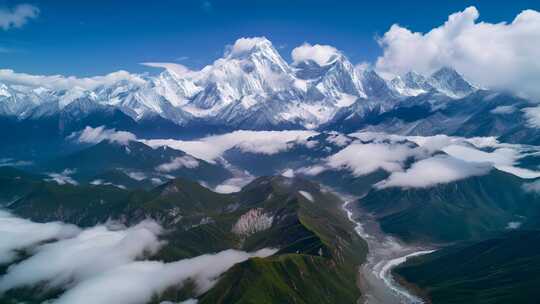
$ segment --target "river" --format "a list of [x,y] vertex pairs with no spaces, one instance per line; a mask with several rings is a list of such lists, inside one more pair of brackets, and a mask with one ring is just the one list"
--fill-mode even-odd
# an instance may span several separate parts
[[369,251],[366,263],[361,266],[359,272],[359,284],[363,294],[363,303],[368,304],[417,304],[424,303],[424,301],[411,293],[404,287],[397,283],[392,277],[391,270],[398,265],[405,262],[407,258],[433,252],[434,250],[428,247],[407,245],[397,239],[382,232],[377,222],[368,214],[361,212],[353,212],[358,211],[352,204],[358,200],[353,199],[349,199],[343,204],[343,208],[346,212],[349,220],[355,224],[355,232],[368,242]]

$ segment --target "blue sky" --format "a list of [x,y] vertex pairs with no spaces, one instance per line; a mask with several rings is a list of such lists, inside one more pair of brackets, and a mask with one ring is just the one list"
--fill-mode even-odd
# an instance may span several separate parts
[[0,9],[12,8],[24,2],[39,7],[39,15],[20,27],[0,30],[0,67],[33,74],[58,74],[84,76],[104,74],[121,69],[135,72],[150,71],[147,67],[140,66],[139,62],[177,62],[194,69],[204,66],[222,55],[226,44],[230,44],[240,37],[265,36],[273,42],[283,56],[288,60],[292,49],[304,42],[330,44],[341,50],[354,62],[372,61],[382,53],[375,38],[385,33],[392,24],[396,23],[415,31],[425,32],[444,23],[449,14],[462,10],[470,5],[474,5],[480,13],[480,21],[495,23],[511,20],[524,9],[540,10],[540,1],[428,1],[254,1],[202,1],[198,0],[168,1],[0,1]]

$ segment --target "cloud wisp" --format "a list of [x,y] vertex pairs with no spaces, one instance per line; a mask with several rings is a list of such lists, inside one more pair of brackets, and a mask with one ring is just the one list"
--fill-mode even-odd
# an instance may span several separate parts
[[91,90],[104,85],[111,85],[121,81],[127,81],[139,85],[144,85],[147,81],[138,76],[125,71],[118,71],[103,76],[99,76],[80,78],[72,76],[54,75],[34,75],[23,73],[18,73],[9,69],[0,69],[0,81],[10,84],[22,85],[32,87],[43,87],[54,90],[69,90],[75,88],[80,88],[86,90]]
[[175,158],[170,161],[170,162],[159,165],[156,169],[157,171],[164,172],[171,172],[182,168],[193,169],[198,167],[199,165],[199,161],[198,161],[194,158],[188,155],[183,156]]
[[108,140],[109,142],[118,143],[123,145],[127,145],[131,141],[135,141],[137,138],[133,133],[125,131],[118,131],[115,129],[108,129],[104,127],[106,126],[101,126],[94,128],[90,126],[86,126],[82,131],[72,133],[68,137],[68,139],[75,140],[79,142],[79,143],[94,144],[98,143],[104,140]]
[[20,4],[11,9],[7,8],[0,8],[0,27],[4,30],[9,30],[13,28],[19,28],[25,25],[29,20],[37,18],[40,12],[39,8],[33,5],[27,4]]

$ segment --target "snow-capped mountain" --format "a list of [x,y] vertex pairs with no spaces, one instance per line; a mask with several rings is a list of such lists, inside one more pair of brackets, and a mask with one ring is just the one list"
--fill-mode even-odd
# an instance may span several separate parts
[[453,98],[463,98],[478,89],[468,82],[457,72],[455,70],[448,67],[443,67],[428,77],[419,74],[413,71],[408,72],[402,77],[398,76],[390,81],[392,88],[401,95],[408,96],[417,96],[431,91],[440,93]]
[[109,81],[98,85],[74,86],[58,88],[53,85],[40,85],[24,83],[0,83],[0,115],[27,119],[36,119],[66,112],[72,112],[70,116],[89,114],[96,109],[110,108],[118,110],[137,121],[158,117],[180,126],[195,122],[232,128],[248,128],[252,129],[297,127],[304,128],[315,128],[331,121],[338,115],[350,115],[362,117],[376,109],[380,112],[387,111],[407,97],[436,92],[451,98],[461,98],[475,91],[475,87],[470,84],[457,72],[449,68],[444,68],[427,77],[411,72],[390,81],[385,80],[374,71],[357,68],[338,50],[324,62],[308,58],[289,64],[266,38],[241,38],[225,52],[224,56],[199,71],[191,71],[187,69],[167,69],[157,76],[143,75],[133,75],[129,77],[114,77]]

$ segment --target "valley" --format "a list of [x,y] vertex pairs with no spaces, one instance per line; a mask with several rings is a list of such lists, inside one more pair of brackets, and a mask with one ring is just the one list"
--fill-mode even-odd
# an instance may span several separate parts
[[[503,10],[524,9],[511,20],[491,22],[500,7],[492,7],[484,21],[474,5],[448,15],[447,21],[431,29],[426,27],[433,10],[428,2],[385,5],[383,16],[368,8],[380,3],[305,3],[282,3],[272,9],[259,9],[265,2],[170,1],[148,4],[134,16],[128,13],[142,4],[99,3],[95,19],[80,15],[96,4],[79,2],[61,4],[0,4],[0,30],[5,37],[0,43],[0,56],[16,67],[0,67],[0,304],[278,304],[536,304],[540,296],[540,94],[538,88],[540,48],[540,11],[507,2]],[[35,31],[42,31],[62,24],[62,31],[30,41],[23,28],[45,13]],[[340,47],[306,42],[314,37],[339,42]],[[354,44],[348,35],[368,35],[371,43]],[[315,8],[325,15],[302,23]],[[399,20],[412,28],[400,26],[394,14],[415,14]],[[48,46],[63,39],[70,43],[64,48]],[[451,5],[434,4],[439,11],[459,6]],[[381,36],[373,25],[390,27]],[[110,15],[115,18],[110,29],[104,27]],[[69,23],[59,16],[70,10]],[[323,19],[337,11],[334,21]],[[344,10],[354,4],[353,16]],[[61,76],[57,71],[77,71]],[[282,8],[292,5],[291,14]],[[34,58],[48,57],[37,64]],[[278,19],[263,17],[275,13]]]

